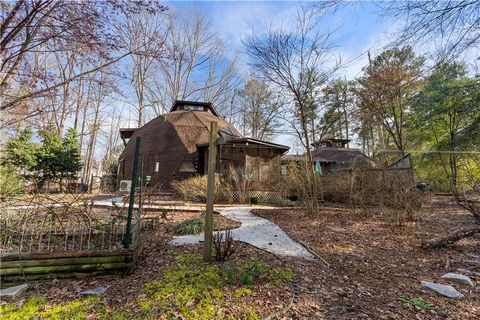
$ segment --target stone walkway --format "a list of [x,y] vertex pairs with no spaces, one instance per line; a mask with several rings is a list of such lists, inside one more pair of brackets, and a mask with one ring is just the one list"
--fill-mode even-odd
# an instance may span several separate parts
[[[256,247],[281,256],[286,256],[299,257],[307,259],[314,259],[314,256],[300,244],[289,237],[280,227],[268,220],[254,215],[250,212],[252,208],[246,207],[233,207],[229,208],[222,208],[216,209],[221,215],[233,220],[243,223],[239,228],[231,230],[234,239],[248,243]],[[171,244],[175,245],[192,244],[198,243],[203,240],[204,236],[203,234],[194,235],[178,236],[171,240]]]

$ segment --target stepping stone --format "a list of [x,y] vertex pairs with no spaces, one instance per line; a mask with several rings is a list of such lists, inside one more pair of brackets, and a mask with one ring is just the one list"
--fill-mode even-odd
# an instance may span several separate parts
[[449,285],[438,284],[426,281],[421,281],[421,284],[422,288],[431,290],[436,292],[441,295],[451,298],[463,298],[464,296],[463,294],[458,291],[453,287]]
[[480,277],[480,272],[475,272],[467,269],[459,268],[458,267],[457,271],[464,274],[471,275],[476,277]]
[[107,291],[110,286],[108,285],[109,286],[98,287],[84,291],[81,294],[85,296],[93,296],[91,295],[98,296],[102,296]]
[[453,273],[447,273],[440,278],[450,281],[455,282],[466,285],[473,286],[475,286],[474,285],[471,279],[467,276],[461,274]]
[[28,289],[28,284],[23,284],[16,286],[7,288],[0,290],[0,301],[9,301],[14,300],[24,292]]

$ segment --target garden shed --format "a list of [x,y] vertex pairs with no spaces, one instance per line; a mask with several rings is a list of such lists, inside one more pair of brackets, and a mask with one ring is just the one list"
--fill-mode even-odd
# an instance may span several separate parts
[[119,158],[118,181],[130,179],[134,155],[136,137],[141,137],[140,158],[144,176],[150,176],[150,186],[159,190],[169,190],[172,181],[185,179],[193,176],[206,174],[208,155],[208,145],[210,132],[210,123],[215,120],[218,124],[219,134],[226,143],[218,146],[216,171],[226,177],[232,169],[253,173],[254,179],[260,181],[269,179],[274,170],[280,170],[278,165],[281,156],[288,151],[289,147],[265,141],[243,137],[234,126],[221,118],[211,103],[188,101],[175,101],[170,111],[152,120],[140,128],[121,129],[120,134],[125,144],[125,148]]

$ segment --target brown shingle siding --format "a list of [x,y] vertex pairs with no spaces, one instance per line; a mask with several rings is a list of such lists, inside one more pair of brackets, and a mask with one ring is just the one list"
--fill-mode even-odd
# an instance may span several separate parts
[[[130,180],[135,146],[136,136],[142,137],[140,151],[142,155],[144,174],[151,176],[151,186],[160,186],[165,189],[169,188],[172,181],[176,179],[183,179],[193,175],[192,173],[178,172],[182,161],[196,161],[198,157],[197,148],[197,144],[208,143],[209,137],[209,127],[211,121],[217,121],[220,129],[227,128],[239,135],[238,131],[222,119],[217,117],[213,113],[198,111],[173,111],[163,116],[159,116],[135,131],[131,137],[119,159],[125,159],[123,171],[125,172],[125,176],[119,176],[119,180]],[[159,171],[155,172],[155,162],[159,162]]]

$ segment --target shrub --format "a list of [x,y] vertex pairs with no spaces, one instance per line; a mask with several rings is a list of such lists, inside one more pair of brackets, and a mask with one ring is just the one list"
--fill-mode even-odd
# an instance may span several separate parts
[[227,230],[223,231],[220,231],[215,234],[213,238],[213,244],[215,255],[215,260],[220,261],[227,261],[235,252],[237,248],[237,245],[232,236],[231,230]]
[[200,217],[202,218],[196,218],[188,220],[185,221],[174,227],[173,232],[178,235],[184,235],[197,234],[203,232],[205,228],[205,223],[204,218]]
[[[197,176],[193,177],[180,181],[172,181],[172,187],[179,196],[183,199],[189,201],[196,201],[205,202],[207,195],[207,175]],[[231,202],[230,189],[229,185],[222,182],[217,176],[215,179],[215,193],[214,197],[216,202]]]
[[[314,213],[315,201],[317,202],[323,198],[323,192],[321,188],[318,191],[318,195],[320,199],[313,199],[312,192],[312,185],[314,182],[311,175],[309,165],[307,161],[302,161],[298,163],[293,163],[288,166],[287,169],[286,175],[282,176],[280,183],[278,185],[278,191],[282,194],[284,198],[300,200],[306,208],[307,212]],[[322,178],[316,175],[317,182],[322,182],[321,181]],[[318,187],[321,183],[317,183]]]
[[24,188],[24,180],[21,176],[16,173],[14,169],[10,168],[11,167],[0,166],[0,195],[1,199],[7,199],[11,197],[22,193]]

